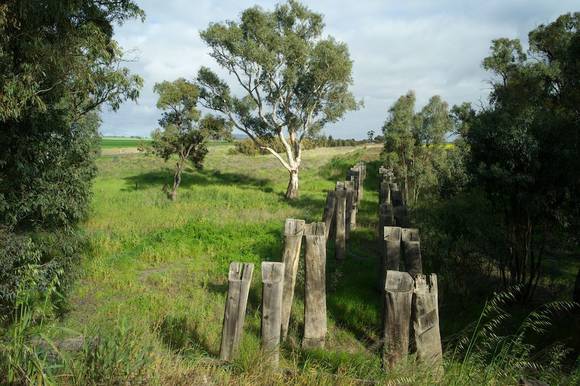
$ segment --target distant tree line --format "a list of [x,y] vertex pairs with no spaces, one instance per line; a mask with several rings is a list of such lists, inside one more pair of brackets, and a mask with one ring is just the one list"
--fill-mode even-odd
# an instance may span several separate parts
[[[314,138],[307,138],[302,141],[302,149],[305,150],[313,149],[323,147],[336,147],[355,146],[368,143],[366,140],[344,139],[335,139],[331,136],[321,135]],[[243,154],[252,156],[260,154],[268,154],[268,151],[260,147],[253,141],[249,139],[242,139],[234,142],[234,147],[229,151],[233,154]],[[268,144],[268,146],[277,151],[283,151],[284,147],[283,143],[278,138],[272,138],[264,141]]]

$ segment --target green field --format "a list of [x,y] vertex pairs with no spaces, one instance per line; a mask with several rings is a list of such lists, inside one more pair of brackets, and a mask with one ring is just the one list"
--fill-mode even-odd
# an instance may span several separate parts
[[105,137],[107,136],[101,138],[101,148],[104,149],[130,148],[137,147],[142,142],[146,142],[150,139],[144,139],[124,137]]

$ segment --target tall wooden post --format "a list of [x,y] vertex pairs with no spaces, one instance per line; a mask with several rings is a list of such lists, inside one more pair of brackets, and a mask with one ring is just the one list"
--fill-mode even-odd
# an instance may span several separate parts
[[357,167],[359,172],[358,177],[358,185],[357,183],[358,195],[357,193],[358,202],[360,203],[363,198],[364,190],[364,181],[366,177],[366,164],[363,162],[358,162]]
[[283,293],[284,271],[284,263],[274,262],[262,262],[262,280],[263,284],[262,301],[262,322],[261,327],[262,349],[269,364],[273,367],[277,367],[279,363],[279,348],[281,329],[281,313]]
[[383,318],[383,366],[386,370],[392,368],[408,355],[412,299],[413,291],[413,278],[408,273],[388,270],[386,274],[384,297],[385,295]]
[[335,258],[338,260],[343,260],[346,256],[346,212],[347,192],[344,188],[344,184],[338,181],[335,193],[336,198],[335,219]]
[[422,273],[422,263],[420,243],[419,230],[415,228],[403,228],[401,238],[403,246],[403,251],[405,266],[406,271],[413,275]]
[[336,199],[335,191],[328,191],[323,216],[323,221],[325,224],[325,238],[328,240],[330,236],[332,227],[333,228],[335,215]]
[[440,372],[442,369],[442,349],[439,324],[437,274],[432,274],[427,276],[420,274],[415,276],[414,292],[413,297],[413,335],[414,343],[417,353],[417,360],[435,368]]
[[390,191],[389,182],[388,182],[384,180],[380,183],[379,200],[379,204],[390,203],[391,203],[391,198]]
[[232,262],[230,265],[228,279],[229,284],[227,297],[225,306],[220,353],[220,359],[226,361],[232,360],[236,355],[238,350],[242,335],[248,296],[254,267],[253,264],[248,263]]
[[[345,224],[346,226],[345,235],[347,241],[350,237],[351,230],[356,226],[356,199],[354,187],[354,183],[351,181],[345,181],[344,184],[346,191],[346,213]],[[352,226],[354,222],[354,227]]]
[[305,222],[305,220],[287,219],[285,223],[284,240],[285,240],[283,256],[283,260],[285,267],[284,278],[281,331],[282,340],[285,340],[287,336],[292,305],[297,272]]
[[381,232],[382,238],[381,243],[380,256],[381,260],[380,265],[381,269],[379,279],[380,288],[384,290],[386,272],[389,270],[395,271],[399,271],[400,264],[401,244],[401,227],[385,226]]
[[305,233],[306,244],[305,259],[305,291],[304,338],[302,344],[302,348],[323,348],[325,343],[325,338],[327,330],[326,305],[326,295],[325,276],[326,258],[325,223],[314,223],[307,225]]
[[[379,232],[383,232],[382,231],[381,227],[388,226],[394,226],[396,225],[394,220],[393,209],[391,204],[389,203],[384,203],[379,206]],[[381,242],[382,241],[382,237],[380,237]]]

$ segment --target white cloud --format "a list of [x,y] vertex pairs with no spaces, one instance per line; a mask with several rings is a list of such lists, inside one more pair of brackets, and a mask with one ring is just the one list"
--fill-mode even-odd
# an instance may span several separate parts
[[[419,107],[435,94],[439,94],[451,104],[467,101],[477,103],[485,98],[489,90],[486,81],[490,76],[481,69],[481,60],[487,55],[491,40],[500,37],[520,38],[525,41],[528,31],[543,23],[548,23],[563,13],[572,11],[578,6],[570,0],[551,1],[535,0],[492,0],[488,1],[440,0],[383,1],[379,0],[340,1],[334,0],[304,1],[310,8],[325,15],[326,33],[348,44],[353,61],[354,91],[357,98],[364,99],[365,108],[348,113],[343,120],[327,128],[326,132],[336,137],[364,138],[369,129],[378,132],[385,118],[388,107],[397,97],[411,89],[416,90]],[[200,66],[205,65],[218,70],[199,36],[199,31],[205,29],[209,23],[237,18],[243,9],[257,4],[265,8],[273,8],[277,1],[191,0],[149,0],[138,2],[148,15],[145,22],[130,22],[116,29],[116,39],[137,59],[128,66],[144,78],[145,84],[138,103],[125,103],[117,113],[107,112],[103,114],[102,133],[120,135],[148,135],[157,123],[160,113],[155,107],[156,97],[152,90],[154,83],[179,77],[193,78]]]

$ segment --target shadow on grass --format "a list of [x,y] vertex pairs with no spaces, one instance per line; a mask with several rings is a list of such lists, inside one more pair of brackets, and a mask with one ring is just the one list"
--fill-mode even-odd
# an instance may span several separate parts
[[373,236],[367,232],[357,231],[352,232],[350,238],[347,242],[347,255],[346,260],[341,262],[334,259],[334,248],[331,241],[329,245],[327,259],[327,286],[328,290],[327,305],[329,314],[340,327],[350,332],[372,352],[379,348],[380,315],[381,299],[376,287],[379,262],[374,256],[379,256],[375,253],[376,243],[368,238]]
[[198,331],[197,326],[185,316],[178,316],[166,315],[159,327],[158,333],[162,342],[170,349],[176,352],[185,353],[192,350],[196,351],[200,351],[212,356],[217,356],[218,354],[204,335]]
[[[266,192],[273,192],[273,188],[270,186],[271,182],[269,179],[265,179],[253,177],[247,174],[235,173],[223,173],[218,170],[196,170],[189,168],[183,173],[180,188],[186,188],[196,185],[205,186],[210,185],[233,186],[244,188],[257,189]],[[135,191],[145,189],[153,186],[157,186],[161,189],[164,185],[170,186],[173,182],[173,171],[169,169],[153,171],[131,176],[124,178],[127,185],[124,191]]]

